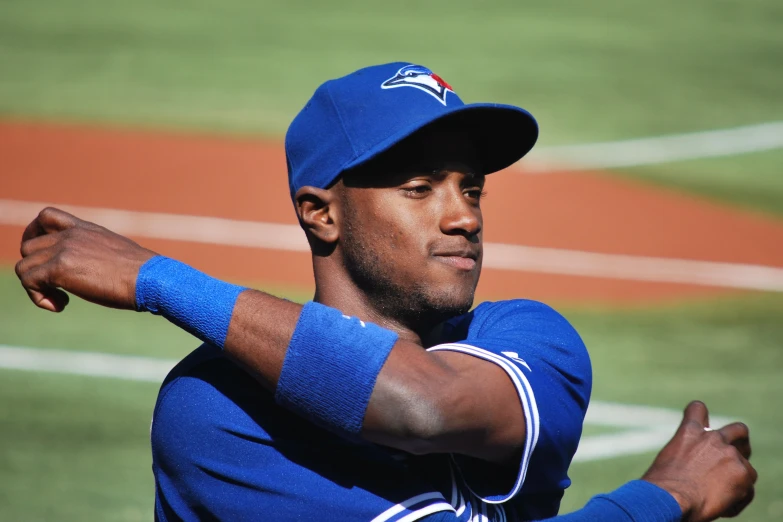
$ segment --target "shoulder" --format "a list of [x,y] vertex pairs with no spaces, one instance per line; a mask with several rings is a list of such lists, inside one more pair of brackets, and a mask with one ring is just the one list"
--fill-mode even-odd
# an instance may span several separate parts
[[557,347],[587,358],[587,349],[581,337],[575,328],[564,316],[549,305],[534,300],[516,299],[503,301],[481,303],[474,309],[466,337],[468,339],[503,339],[522,344],[543,344],[551,348]]
[[332,440],[329,434],[314,427],[304,419],[278,406],[269,392],[248,373],[224,356],[221,350],[205,343],[174,367],[161,386],[153,416],[152,433],[153,451],[165,449],[167,454],[189,459],[205,450],[211,453],[219,453],[218,448],[226,447],[233,451],[239,445],[258,446],[249,441],[264,442],[260,446],[276,444],[281,442],[309,444],[313,438]]
[[444,349],[480,352],[490,358],[501,358],[512,361],[521,370],[527,374],[535,369],[534,375],[526,377],[534,379],[538,376],[547,376],[537,385],[548,389],[559,382],[582,397],[581,404],[585,409],[592,386],[592,366],[586,346],[577,331],[564,316],[551,307],[538,301],[516,299],[503,301],[481,303],[474,310],[451,323],[452,329],[449,336],[439,348]]
[[[480,303],[473,311],[450,322],[451,332],[445,343],[429,348],[429,350],[446,350],[464,353],[498,365],[505,371],[516,389],[526,422],[526,439],[514,488],[504,496],[484,497],[494,501],[511,498],[520,493],[548,496],[547,513],[552,512],[563,491],[569,484],[567,469],[576,450],[592,388],[592,369],[586,347],[576,330],[564,316],[546,304],[531,300],[517,299],[506,301]],[[475,467],[462,470],[463,474],[481,477],[472,484],[486,484],[486,473],[477,472]]]
[[164,454],[168,457],[192,457],[198,453],[196,445],[209,445],[221,442],[230,431],[229,426],[236,428],[240,425],[253,426],[252,418],[259,408],[255,404],[263,401],[264,394],[260,393],[259,386],[252,378],[223,356],[220,350],[209,345],[202,345],[174,367],[162,384],[153,415],[152,434],[153,452],[159,455]]
[[540,327],[561,329],[576,334],[576,331],[565,317],[549,305],[538,301],[523,299],[516,299],[492,302],[488,301],[478,305],[472,312],[471,330],[477,333],[493,330],[512,330],[522,328],[529,330]]
[[[208,344],[203,344],[187,356],[172,369],[162,383],[158,396],[155,413],[156,418],[159,410],[171,402],[178,403],[177,410],[181,410],[180,401],[198,405],[198,409],[201,414],[207,413],[212,409],[223,405],[219,403],[233,399],[237,392],[249,385],[254,388],[258,385],[241,369],[224,357],[220,349]],[[167,413],[178,413],[175,411]]]
[[524,299],[515,299],[493,302],[488,301],[480,304],[468,313],[451,319],[444,324],[439,346],[458,343],[471,345],[505,355],[524,352],[527,357],[539,357],[557,366],[563,365],[573,368],[584,377],[588,377],[591,372],[591,364],[586,346],[576,329],[564,316],[549,305],[536,301]]

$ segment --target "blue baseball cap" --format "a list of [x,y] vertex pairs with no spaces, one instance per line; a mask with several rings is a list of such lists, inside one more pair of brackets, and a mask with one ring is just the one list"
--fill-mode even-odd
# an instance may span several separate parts
[[436,122],[449,127],[461,128],[472,135],[485,174],[501,170],[515,163],[533,147],[538,135],[538,126],[532,115],[520,107],[490,103],[465,104],[445,81],[425,66],[399,62],[364,68],[342,77],[323,83],[289,126],[285,141],[291,199],[303,185],[327,188],[344,172],[372,159],[418,131]]

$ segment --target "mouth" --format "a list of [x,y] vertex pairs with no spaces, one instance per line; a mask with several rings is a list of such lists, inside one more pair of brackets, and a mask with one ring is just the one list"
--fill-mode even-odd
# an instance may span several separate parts
[[478,256],[478,252],[466,249],[447,252],[439,252],[434,254],[434,258],[438,261],[463,271],[470,271],[476,268]]

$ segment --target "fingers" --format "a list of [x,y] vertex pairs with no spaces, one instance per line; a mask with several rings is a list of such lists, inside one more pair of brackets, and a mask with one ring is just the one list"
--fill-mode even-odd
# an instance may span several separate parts
[[42,228],[48,233],[60,231],[71,228],[77,224],[80,220],[71,214],[53,207],[47,207],[40,212],[37,218]]
[[681,427],[683,427],[689,424],[696,423],[703,429],[704,427],[709,426],[709,414],[706,405],[700,401],[693,401],[689,403],[684,411],[684,415]]
[[61,290],[56,288],[51,288],[44,292],[25,288],[26,292],[33,303],[40,308],[52,312],[59,313],[66,307],[69,302],[69,298],[68,294]]
[[741,422],[737,422],[725,426],[717,430],[725,442],[734,446],[745,459],[749,459],[751,455],[751,449],[748,426]]
[[758,478],[758,473],[748,460],[751,454],[748,426],[740,422],[736,422],[725,426],[716,431],[722,438],[725,443],[734,446],[738,452],[737,458],[744,469],[742,484],[739,486],[746,490],[745,494],[725,511],[721,516],[728,518],[737,516],[750,504],[755,495],[754,485]]
[[32,302],[40,308],[53,312],[61,312],[67,305],[70,299],[65,292],[57,288],[51,283],[52,269],[49,262],[52,257],[51,248],[38,250],[19,261],[15,267],[15,271]]
[[717,431],[726,443],[735,446],[737,449],[746,459],[749,458],[751,453],[749,437],[749,430],[748,426],[740,422],[735,422],[721,428]]
[[24,257],[30,256],[36,252],[47,249],[59,241],[60,237],[59,233],[55,233],[51,234],[42,235],[23,241],[20,248],[20,254]]
[[51,284],[51,267],[45,266],[53,256],[51,249],[60,239],[58,233],[73,227],[81,220],[66,212],[52,207],[48,207],[43,209],[33,221],[27,226],[23,234],[20,252],[23,258],[16,266],[16,272],[30,299],[37,306],[45,310],[53,312],[60,312],[66,307],[69,301],[69,297],[67,293]]
[[38,222],[37,216],[25,229],[22,236],[22,243],[44,234],[45,232]]
[[53,207],[48,207],[43,209],[33,221],[28,225],[23,234],[22,239],[23,242],[45,234],[61,231],[73,227],[78,222],[78,218],[68,213]]
[[733,505],[720,516],[723,518],[730,518],[738,516],[747,506],[751,503],[755,496],[755,490],[752,486],[748,492],[745,498],[744,498]]
[[736,440],[749,438],[749,428],[743,422],[736,422],[725,426],[717,430],[729,444],[733,444]]
[[756,484],[758,477],[758,473],[754,467],[749,463],[746,459],[743,463],[746,467],[748,470],[749,477],[752,484]]

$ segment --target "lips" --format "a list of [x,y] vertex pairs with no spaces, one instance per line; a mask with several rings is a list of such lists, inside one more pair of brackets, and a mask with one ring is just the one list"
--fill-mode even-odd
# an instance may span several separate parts
[[439,251],[432,255],[439,261],[459,269],[468,271],[472,270],[476,267],[479,254],[478,249],[458,249],[447,251]]
[[458,269],[468,271],[473,270],[476,266],[476,260],[469,258],[465,257],[453,256],[436,256],[436,260],[437,259],[442,262],[450,265]]

